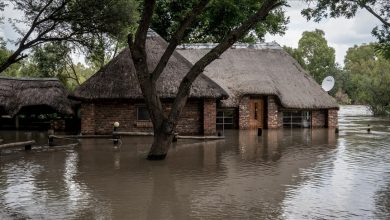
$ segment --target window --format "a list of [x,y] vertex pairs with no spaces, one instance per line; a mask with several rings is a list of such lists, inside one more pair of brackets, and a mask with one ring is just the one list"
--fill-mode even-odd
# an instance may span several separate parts
[[217,113],[216,121],[217,129],[221,130],[224,129],[233,129],[234,127],[234,109],[226,109],[222,110],[218,110]]
[[311,127],[311,115],[309,111],[284,111],[283,114],[283,127],[288,128],[307,128]]
[[150,116],[148,110],[146,106],[138,106],[137,109],[137,121],[150,121]]

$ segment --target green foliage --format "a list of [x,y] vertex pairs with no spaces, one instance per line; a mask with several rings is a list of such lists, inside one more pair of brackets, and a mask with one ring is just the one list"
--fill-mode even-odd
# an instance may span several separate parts
[[298,44],[298,52],[301,56],[304,63],[304,68],[309,71],[309,72],[318,83],[321,83],[324,78],[329,75],[335,75],[335,52],[334,48],[328,46],[325,36],[324,32],[321,30],[316,29],[316,30],[311,32],[307,31],[304,32]]
[[313,19],[318,22],[324,18],[333,17],[343,17],[350,18],[354,17],[359,9],[366,10],[374,16],[381,22],[381,26],[377,26],[372,30],[372,34],[377,37],[379,44],[376,46],[378,51],[386,58],[390,59],[390,0],[317,0],[314,2],[311,0],[306,0],[309,4],[308,8],[302,10],[302,13],[308,20]]
[[354,103],[359,103],[368,104],[375,114],[383,114],[390,108],[390,60],[386,59],[380,54],[376,53],[376,44],[369,44],[367,45],[355,46],[349,49],[345,58],[345,71],[349,78],[345,86],[345,90],[348,92]]
[[[86,0],[43,0],[39,1],[33,0],[7,0],[15,9],[23,14],[22,18],[12,20],[15,32],[21,36],[15,43],[17,48],[7,61],[0,63],[0,72],[27,56],[23,52],[37,47],[42,44],[53,42],[61,43],[66,42],[66,45],[71,49],[76,46],[85,50],[90,54],[101,52],[95,48],[103,46],[92,42],[96,42],[96,36],[103,36],[111,42],[124,41],[126,35],[135,27],[138,16],[137,8],[138,8],[137,0],[98,0],[94,1]],[[108,45],[104,45],[103,50],[112,50],[112,44]],[[97,56],[90,56],[92,60]]]
[[64,44],[48,44],[35,48],[32,57],[32,62],[36,67],[37,71],[35,77],[55,77],[62,78],[60,74],[66,69],[67,65],[67,60],[69,59],[70,49]]
[[299,41],[297,49],[286,47],[284,47],[287,52],[293,56],[304,69],[308,71],[313,78],[320,84],[325,77],[329,75],[335,76],[340,69],[336,66],[335,59],[335,50],[331,47],[329,47],[323,31],[317,29],[314,31],[307,31],[303,32],[301,39]]
[[[11,51],[6,48],[6,44],[2,38],[0,36],[0,63],[2,63],[6,61],[8,57],[12,54],[12,51]],[[9,76],[14,76],[16,72],[17,72],[20,67],[21,64],[17,64],[19,65],[14,65],[12,66],[2,73],[2,75]]]
[[[184,42],[219,42],[232,29],[241,24],[241,22],[256,12],[257,9],[262,5],[262,1],[254,0],[212,0],[207,6],[204,12],[198,18],[196,24],[187,31],[188,35]],[[151,27],[165,39],[169,40],[171,36],[177,28],[184,17],[195,5],[199,1],[195,0],[179,0],[175,1],[167,0],[158,0]],[[282,10],[278,9],[271,13],[266,22],[261,22],[255,26],[244,39],[241,39],[242,42],[254,42],[263,39],[266,32],[274,34],[284,33],[288,19]]]
[[[0,2],[0,11],[4,11],[5,5],[5,3],[4,2]],[[2,22],[3,18],[4,17],[0,16],[0,25]]]
[[[30,57],[22,63],[17,65],[14,65],[6,71],[9,76],[16,77],[52,78],[58,78],[69,90],[73,90],[74,88],[82,83],[94,73],[96,72],[96,69],[85,66],[80,63],[74,64],[72,57],[72,50],[67,45],[61,44],[52,44],[50,43],[34,48]],[[17,69],[13,68],[15,66],[19,67]]]
[[92,38],[90,39],[88,45],[87,49],[83,50],[85,54],[87,63],[91,66],[96,69],[100,69],[106,64],[114,57],[115,57],[120,50],[126,46],[127,46],[127,42],[123,39],[115,39],[111,38],[106,35],[102,34],[97,34]]

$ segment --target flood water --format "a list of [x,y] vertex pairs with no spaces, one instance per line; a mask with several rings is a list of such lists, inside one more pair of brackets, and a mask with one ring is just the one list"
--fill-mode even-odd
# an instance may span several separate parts
[[[151,162],[145,159],[151,141],[150,137],[134,137],[124,138],[121,146],[114,147],[111,140],[103,139],[84,139],[78,147],[53,150],[41,149],[31,151],[5,152],[0,156],[0,219],[390,219],[390,119],[373,117],[362,106],[341,108],[339,122],[341,131],[337,136],[333,130],[321,129],[269,130],[264,132],[262,137],[256,137],[256,131],[226,131],[226,140],[204,142],[179,140],[170,151],[166,161]],[[41,143],[45,143],[45,133],[0,132],[3,139],[21,139],[32,136]],[[373,127],[371,134],[366,131],[368,124]]]

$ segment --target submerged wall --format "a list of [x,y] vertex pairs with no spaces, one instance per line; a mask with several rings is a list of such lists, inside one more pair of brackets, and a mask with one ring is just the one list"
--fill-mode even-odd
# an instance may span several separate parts
[[[268,96],[265,103],[266,109],[264,112],[265,124],[266,128],[272,129],[283,128],[283,111],[282,107],[279,103],[277,97],[273,96]],[[311,112],[311,124],[312,128],[323,128],[325,127],[334,128],[338,126],[338,109],[319,109],[317,110],[305,110]],[[238,113],[239,129],[249,129],[250,119],[250,96],[245,96],[240,99],[238,109]]]
[[[120,123],[119,131],[140,132],[146,132],[153,131],[152,123],[149,121],[141,121],[137,120],[137,107],[142,106],[142,102],[109,101],[102,102],[86,103],[81,103],[81,134],[110,134],[113,130],[113,123],[117,121]],[[189,100],[182,113],[176,129],[179,134],[195,134],[216,135],[216,103],[214,99],[207,99],[205,100]],[[166,102],[162,105],[167,113],[170,109],[170,103]]]

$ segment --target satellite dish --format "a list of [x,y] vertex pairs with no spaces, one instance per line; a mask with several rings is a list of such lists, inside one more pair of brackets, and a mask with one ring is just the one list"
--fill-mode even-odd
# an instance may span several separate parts
[[328,92],[329,91],[333,88],[335,84],[335,80],[334,77],[330,76],[327,76],[322,82],[322,89],[323,87],[324,91]]

